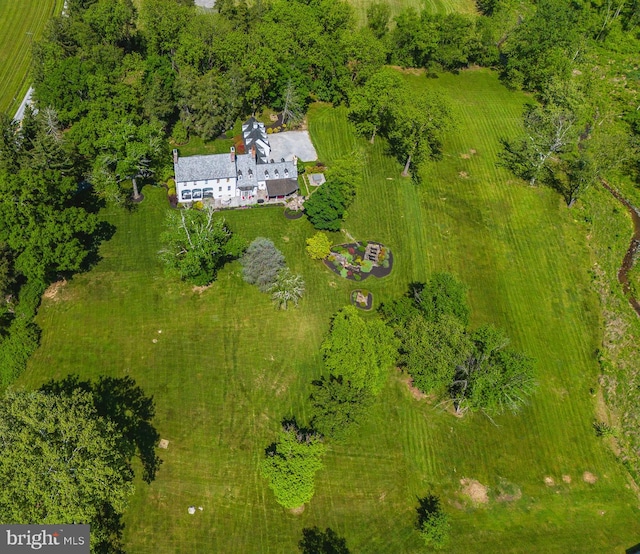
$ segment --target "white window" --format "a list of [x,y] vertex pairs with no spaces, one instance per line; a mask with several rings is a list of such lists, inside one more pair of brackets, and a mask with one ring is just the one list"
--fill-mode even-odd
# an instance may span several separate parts
[[222,187],[219,187],[219,192],[223,191],[222,190]]
[[227,189],[229,192],[231,190],[231,186],[228,186]]

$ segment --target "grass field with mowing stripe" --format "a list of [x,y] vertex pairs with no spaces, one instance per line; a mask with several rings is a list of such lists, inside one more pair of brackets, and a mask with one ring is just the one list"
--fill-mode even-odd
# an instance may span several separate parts
[[[474,0],[386,0],[391,9],[392,19],[406,8],[410,7],[419,12],[426,7],[432,13],[458,13],[470,15],[477,15],[477,9]],[[369,6],[379,0],[347,0],[354,8],[361,24],[366,24],[366,13]]]
[[0,0],[0,112],[6,112],[12,117],[18,108],[29,86],[29,71],[31,60],[31,46],[41,35],[48,20],[62,10],[63,0]]
[[[331,444],[316,484],[316,495],[300,516],[280,509],[257,468],[284,415],[306,419],[309,382],[321,373],[319,347],[333,313],[348,302],[349,291],[360,286],[340,278],[304,254],[305,239],[315,232],[306,220],[285,220],[280,207],[224,212],[230,226],[249,240],[261,235],[273,240],[293,270],[304,275],[308,291],[298,310],[275,312],[268,297],[242,281],[238,262],[228,265],[210,288],[199,294],[186,285],[168,281],[156,259],[166,206],[165,191],[145,187],[145,200],[134,214],[113,211],[103,214],[118,229],[113,239],[102,248],[103,259],[93,271],[76,277],[42,305],[38,319],[44,336],[20,383],[31,387],[66,374],[132,376],[156,400],[158,432],[169,442],[157,480],[150,486],[139,483],[126,518],[127,550],[137,553],[168,552],[293,553],[304,526],[330,527],[342,535],[353,553],[417,553],[425,550],[413,527],[418,496],[437,493],[452,519],[451,552],[616,552],[640,542],[639,503],[618,463],[592,430],[595,400],[589,389],[597,387],[598,303],[589,286],[589,258],[582,229],[552,190],[527,188],[495,165],[500,137],[517,133],[525,95],[508,92],[493,73],[484,70],[437,77],[407,76],[418,95],[426,87],[442,91],[451,101],[458,126],[446,141],[442,160],[426,170],[421,186],[400,177],[401,165],[386,155],[382,139],[372,146],[353,135],[343,108],[313,105],[308,125],[320,159],[328,163],[362,148],[366,160],[364,182],[344,226],[355,238],[383,241],[394,252],[394,272],[384,280],[366,279],[376,305],[404,292],[409,281],[426,279],[433,271],[451,270],[468,285],[473,327],[488,321],[506,328],[514,346],[537,358],[539,389],[519,416],[456,418],[442,408],[414,398],[395,370],[368,420],[356,437],[341,445]],[[460,479],[475,479],[488,487],[488,503],[475,505],[461,493]],[[508,503],[497,498],[504,482],[518,494]],[[593,485],[582,480],[585,471],[598,478]],[[186,512],[190,504],[204,508],[192,516]],[[344,242],[344,235],[333,234],[334,242]]]

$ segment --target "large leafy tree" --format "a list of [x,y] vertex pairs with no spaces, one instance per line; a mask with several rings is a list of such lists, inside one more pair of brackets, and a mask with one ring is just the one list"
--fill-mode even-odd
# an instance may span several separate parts
[[401,346],[400,351],[400,363],[412,377],[415,386],[426,393],[435,392],[440,395],[446,395],[456,374],[457,367],[467,361],[472,349],[472,344],[465,332],[464,327],[454,318],[450,316],[444,316],[435,321],[428,321],[421,314],[413,317],[402,327],[398,331]]
[[532,187],[539,181],[546,182],[552,173],[551,165],[554,160],[563,153],[571,149],[577,140],[580,133],[577,123],[577,116],[572,110],[550,103],[544,106],[532,105],[526,106],[523,116],[525,135],[513,141],[503,140],[502,163],[512,171],[517,176],[527,180]]
[[306,215],[315,228],[323,230],[336,231],[340,229],[341,222],[353,200],[357,190],[360,186],[362,181],[362,161],[359,155],[354,154],[350,157],[341,159],[336,161],[326,174],[326,182],[317,189],[307,200],[304,205]]
[[269,482],[269,486],[274,492],[277,502],[287,509],[291,509],[299,507],[310,501],[313,496],[315,489],[314,479],[316,474],[323,466],[322,461],[325,451],[325,447],[320,436],[314,433],[299,429],[294,422],[285,422],[279,435],[278,441],[267,449],[265,458],[261,464],[261,473]]
[[443,97],[433,92],[429,92],[416,96],[407,89],[401,94],[402,101],[396,104],[393,110],[387,136],[393,150],[400,160],[405,161],[403,176],[408,176],[410,167],[416,167],[422,162],[435,157],[440,154],[445,131],[451,127],[453,122],[449,106]]
[[357,389],[366,389],[372,394],[377,395],[381,390],[387,378],[387,371],[395,361],[397,354],[396,346],[392,331],[379,319],[365,320],[358,314],[356,308],[352,306],[347,306],[338,312],[333,318],[329,334],[322,345],[322,349],[326,368],[335,376],[341,376],[348,381]]
[[373,143],[377,132],[381,130],[384,134],[388,131],[394,106],[399,102],[399,93],[402,87],[402,80],[397,71],[389,68],[384,68],[375,73],[362,87],[355,88],[350,95],[350,102],[349,117],[354,123],[358,132],[371,138],[369,142]]
[[127,454],[118,449],[122,436],[113,422],[97,415],[90,393],[76,391],[67,397],[38,392],[10,391],[0,400],[0,477],[3,483],[0,493],[0,520],[15,523],[91,523],[94,552],[107,548],[112,552],[120,552],[118,536],[121,528],[119,520],[133,491],[133,475]]
[[314,388],[310,398],[313,428],[329,438],[339,440],[343,439],[352,433],[354,429],[365,417],[372,402],[373,397],[366,388],[359,388],[354,386],[347,380],[341,376],[337,377],[331,374],[328,378],[324,376],[313,382]]
[[138,179],[149,176],[153,173],[152,166],[159,161],[166,150],[164,146],[162,126],[159,122],[136,125],[132,119],[126,119],[122,121],[111,121],[106,124],[110,127],[109,132],[103,131],[97,143],[98,154],[94,166],[94,184],[99,194],[118,203],[123,195],[118,185],[125,180],[131,180],[133,187],[133,199],[137,201],[141,197],[138,187]]
[[451,387],[451,393],[457,412],[462,413],[469,409],[481,410],[490,415],[498,414],[508,411],[516,412],[523,407],[527,399],[535,390],[534,367],[534,360],[526,355],[507,347],[508,339],[503,331],[491,326],[485,326],[480,328],[471,335],[473,346],[471,354],[466,362],[456,367],[456,375]]
[[43,111],[34,122],[34,127],[27,126],[23,135],[7,117],[1,120],[3,146],[0,150],[0,238],[13,252],[15,270],[28,278],[45,282],[61,272],[73,272],[81,268],[91,249],[90,235],[98,228],[97,216],[89,213],[76,202],[77,178],[63,146],[62,138],[51,131],[45,124]]
[[233,233],[222,218],[216,217],[213,209],[208,209],[201,211],[193,209],[176,211],[168,211],[166,219],[166,229],[161,238],[165,246],[159,253],[169,272],[178,276],[183,280],[189,281],[197,285],[206,285],[215,279],[217,272],[226,262],[239,256],[244,249],[244,242]]

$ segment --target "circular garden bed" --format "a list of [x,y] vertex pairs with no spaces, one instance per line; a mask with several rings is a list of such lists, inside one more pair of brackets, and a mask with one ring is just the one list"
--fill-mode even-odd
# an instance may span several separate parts
[[351,292],[350,297],[351,304],[360,309],[365,310],[371,310],[373,303],[373,294],[369,291],[365,289],[357,289]]
[[331,253],[323,262],[335,273],[347,279],[358,281],[364,280],[370,275],[380,278],[390,275],[393,264],[393,257],[391,251],[380,243],[369,242],[365,243],[352,243],[335,246],[331,248]]
[[295,220],[300,218],[303,217],[304,213],[302,210],[292,210],[289,208],[285,208],[284,212],[284,216],[288,219],[291,220]]

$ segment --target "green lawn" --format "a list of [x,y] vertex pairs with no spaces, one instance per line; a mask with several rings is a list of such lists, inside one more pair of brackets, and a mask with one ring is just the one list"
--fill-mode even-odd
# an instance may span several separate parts
[[[420,187],[400,177],[401,165],[387,156],[381,139],[373,146],[353,136],[344,110],[316,104],[309,115],[310,130],[321,160],[328,162],[363,147],[366,158],[365,182],[344,226],[354,237],[385,242],[395,253],[395,271],[386,279],[365,281],[377,303],[402,293],[411,280],[423,280],[436,270],[451,270],[469,285],[474,325],[491,321],[506,328],[515,346],[537,357],[540,387],[532,401],[519,416],[501,416],[493,422],[479,414],[459,420],[439,408],[414,399],[395,372],[360,435],[343,445],[332,445],[317,480],[317,494],[301,516],[281,510],[257,469],[265,447],[274,440],[281,417],[293,414],[304,420],[310,380],[322,370],[318,349],[332,313],[347,302],[352,285],[304,256],[304,240],[314,232],[306,220],[286,221],[279,207],[225,212],[229,224],[249,240],[258,235],[269,237],[282,249],[291,268],[305,276],[308,292],[298,310],[275,312],[266,296],[242,282],[238,262],[223,269],[217,282],[201,294],[165,278],[156,257],[166,204],[162,189],[145,188],[145,199],[136,213],[108,212],[104,216],[118,228],[114,238],[102,248],[103,259],[92,272],[77,277],[42,305],[37,321],[43,328],[42,342],[20,383],[31,387],[74,371],[84,376],[131,375],[156,399],[158,430],[170,443],[156,481],[150,486],[140,483],[126,518],[126,538],[130,552],[292,553],[304,526],[329,526],[345,537],[353,553],[423,552],[423,547],[413,527],[416,497],[432,492],[440,495],[453,520],[451,552],[618,552],[640,541],[639,504],[617,462],[592,431],[595,401],[589,390],[598,384],[594,352],[600,342],[598,301],[590,288],[588,270],[590,263],[583,230],[553,191],[525,187],[494,166],[500,138],[517,132],[524,95],[508,92],[489,71],[473,71],[431,79],[409,76],[417,94],[426,87],[441,90],[451,99],[458,127],[447,140],[444,154]],[[460,493],[460,479],[467,477],[489,486],[490,503],[474,507]],[[523,497],[512,502],[497,502],[493,494],[502,479],[519,487]],[[594,485],[582,481],[585,470],[599,477]],[[191,517],[186,511],[189,505],[204,507]]]
[[38,40],[44,29],[46,22],[54,15],[60,13],[64,0],[0,0],[0,112],[6,112],[13,117],[29,86],[29,78],[28,74],[31,61],[31,46],[33,42]]
[[[412,7],[418,12],[426,7],[431,13],[459,13],[471,15],[477,13],[476,5],[474,0],[385,0],[391,8],[392,18],[399,14],[402,10],[408,7]],[[354,8],[361,24],[366,22],[366,11],[370,5],[381,0],[347,0]]]

